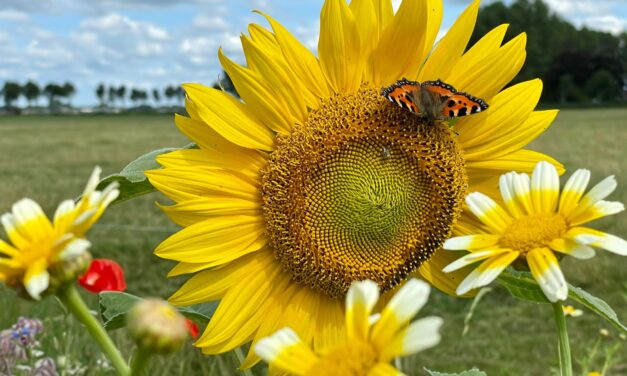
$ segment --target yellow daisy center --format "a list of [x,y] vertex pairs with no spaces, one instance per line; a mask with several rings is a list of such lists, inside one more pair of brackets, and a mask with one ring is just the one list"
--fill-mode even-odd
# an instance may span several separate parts
[[343,296],[354,280],[374,279],[384,291],[392,288],[432,255],[449,235],[452,227],[460,212],[467,185],[464,162],[453,132],[444,124],[429,125],[417,116],[389,104],[380,94],[378,89],[364,86],[356,94],[332,97],[310,112],[307,122],[297,126],[289,136],[278,136],[277,145],[262,176],[262,198],[268,236],[278,258],[295,279],[331,297]]
[[338,376],[365,376],[378,362],[377,357],[378,353],[370,343],[358,341],[351,341],[330,351],[319,359],[305,374],[305,376],[316,376],[332,374]]
[[525,216],[517,219],[510,224],[501,237],[499,242],[502,247],[513,249],[521,252],[523,256],[534,248],[545,247],[554,239],[562,237],[568,229],[568,225],[564,217],[557,213],[541,213]]

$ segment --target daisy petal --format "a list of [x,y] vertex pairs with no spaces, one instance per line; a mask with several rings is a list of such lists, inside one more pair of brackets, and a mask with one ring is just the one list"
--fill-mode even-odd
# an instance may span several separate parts
[[502,233],[508,226],[512,222],[512,218],[493,200],[484,194],[477,192],[472,192],[465,198],[469,208],[477,218],[491,229],[495,233]]
[[[34,240],[44,237],[52,231],[52,226],[42,209],[35,201],[25,198],[12,205],[12,222],[15,227],[15,231],[19,232],[20,236],[28,240]],[[11,235],[6,225],[4,226],[7,231],[7,235],[11,238]]]
[[442,272],[448,273],[462,268],[466,266],[491,257],[504,253],[512,252],[512,249],[500,248],[495,249],[477,250],[466,255],[458,259],[444,268]]
[[567,218],[569,220],[574,217],[580,215],[596,203],[604,199],[612,193],[616,189],[617,185],[615,177],[613,175],[606,178],[593,187],[579,202],[577,206],[570,212]]
[[589,222],[600,218],[618,213],[624,211],[625,208],[623,203],[617,202],[611,202],[602,200],[597,202],[583,211],[579,211],[576,215],[569,216],[570,225],[575,226]]
[[578,243],[578,242],[571,239],[565,238],[559,238],[551,241],[548,245],[552,250],[574,257],[578,259],[587,259],[591,258],[596,254],[593,248],[583,244]]
[[499,235],[483,234],[478,235],[472,235],[462,236],[451,238],[445,241],[444,245],[442,247],[447,250],[469,250],[489,247],[497,244],[499,240],[500,236]]
[[48,288],[50,276],[47,270],[48,265],[45,259],[41,258],[29,265],[24,276],[23,283],[26,290],[33,299],[38,300],[42,297],[39,295]]
[[561,193],[559,205],[559,213],[567,217],[576,206],[583,195],[588,185],[590,178],[590,171],[586,169],[579,169],[573,173],[566,183]]
[[410,279],[399,289],[382,311],[380,320],[376,323],[372,330],[371,336],[372,342],[381,348],[385,347],[393,337],[395,333],[413,317],[427,301],[430,288],[428,284],[422,281],[415,279]]
[[61,260],[69,260],[77,257],[85,253],[89,248],[92,244],[88,240],[81,238],[74,238],[73,240],[66,244],[63,250],[54,257],[54,261]]
[[440,328],[443,323],[443,319],[439,317],[428,317],[412,322],[409,326],[398,333],[391,343],[384,348],[380,356],[380,360],[385,361],[390,361],[395,357],[399,357],[414,354],[437,345],[441,338],[439,332]]
[[559,265],[559,263],[553,252],[546,248],[537,248],[530,251],[527,255],[527,262],[531,272],[549,301],[554,302],[566,299],[568,294],[568,286]]
[[357,337],[355,338],[365,339],[369,331],[369,317],[373,308],[377,301],[379,296],[379,287],[375,282],[368,280],[364,281],[354,282],[351,286],[346,296],[346,321],[347,331],[349,338]]
[[263,359],[267,362],[274,365],[283,370],[288,371],[296,375],[304,375],[309,368],[317,361],[317,356],[303,343],[295,332],[289,328],[283,328],[270,337],[266,337],[258,342],[253,350]]
[[513,218],[519,218],[525,215],[525,209],[517,199],[515,190],[514,181],[517,175],[515,172],[511,172],[500,176],[499,181],[499,186],[502,198],[509,212]]
[[542,161],[537,164],[533,172],[531,179],[531,196],[533,207],[537,213],[551,213],[555,212],[559,197],[559,177],[556,169],[554,166],[547,162]]
[[511,251],[510,252],[499,254],[485,261],[462,281],[457,290],[457,295],[462,295],[473,289],[481,287],[489,284],[500,275],[501,272],[506,268],[519,256],[519,252]]
[[619,255],[627,256],[627,241],[617,236],[592,229],[583,227],[574,227],[567,232],[566,236],[582,244],[598,247]]

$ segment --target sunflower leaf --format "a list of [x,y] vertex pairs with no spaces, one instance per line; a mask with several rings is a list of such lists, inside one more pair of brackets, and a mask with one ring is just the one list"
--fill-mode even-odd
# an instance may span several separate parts
[[[125,319],[129,311],[141,298],[137,296],[123,292],[109,291],[99,293],[99,305],[100,315],[103,323],[103,327],[107,330],[114,330],[125,326]],[[213,314],[217,306],[217,302],[211,302],[187,307],[176,307],[179,312],[187,318],[201,325],[206,325]]]
[[462,373],[443,373],[435,371],[430,370],[426,368],[424,368],[428,375],[433,376],[486,376],[486,373],[475,368],[461,372]]
[[[550,303],[533,277],[530,272],[522,272],[513,270],[509,270],[500,275],[498,279],[501,284],[506,287],[510,294],[516,298],[537,303]],[[607,321],[615,327],[621,332],[627,334],[627,327],[621,323],[615,311],[603,300],[592,295],[581,288],[568,284],[569,292],[568,297],[573,300],[581,304]]]
[[148,170],[161,168],[160,164],[155,160],[159,155],[177,150],[197,148],[196,144],[191,143],[181,148],[164,148],[155,150],[141,156],[131,162],[118,173],[110,175],[102,179],[98,185],[97,190],[102,190],[112,182],[117,181],[119,185],[120,195],[112,204],[113,205],[150,193],[155,191],[155,189],[145,176],[144,171]]

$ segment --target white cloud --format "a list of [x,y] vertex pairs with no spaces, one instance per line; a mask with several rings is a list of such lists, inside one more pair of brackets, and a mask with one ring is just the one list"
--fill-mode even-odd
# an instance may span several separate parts
[[4,21],[17,22],[24,22],[28,20],[29,19],[28,14],[24,12],[11,9],[6,9],[8,10],[4,10],[0,11],[0,20]]
[[211,17],[203,15],[199,15],[194,18],[192,25],[197,28],[207,30],[224,30],[228,29],[229,25],[223,17],[217,16],[211,16]]
[[574,19],[576,26],[585,26],[592,29],[599,30],[611,33],[617,35],[623,32],[627,29],[627,19],[618,17],[611,15],[606,15],[602,16],[591,17],[580,19]]

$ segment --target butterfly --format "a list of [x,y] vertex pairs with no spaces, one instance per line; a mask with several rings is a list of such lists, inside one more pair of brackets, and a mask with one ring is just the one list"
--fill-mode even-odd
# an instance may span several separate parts
[[457,92],[454,87],[440,80],[432,81],[426,81],[421,83],[404,78],[391,85],[382,89],[381,94],[391,102],[406,110],[419,116],[427,118],[429,123],[433,124],[435,120],[447,120],[453,118],[474,114],[484,111],[488,108],[488,104],[483,100],[462,92]]

